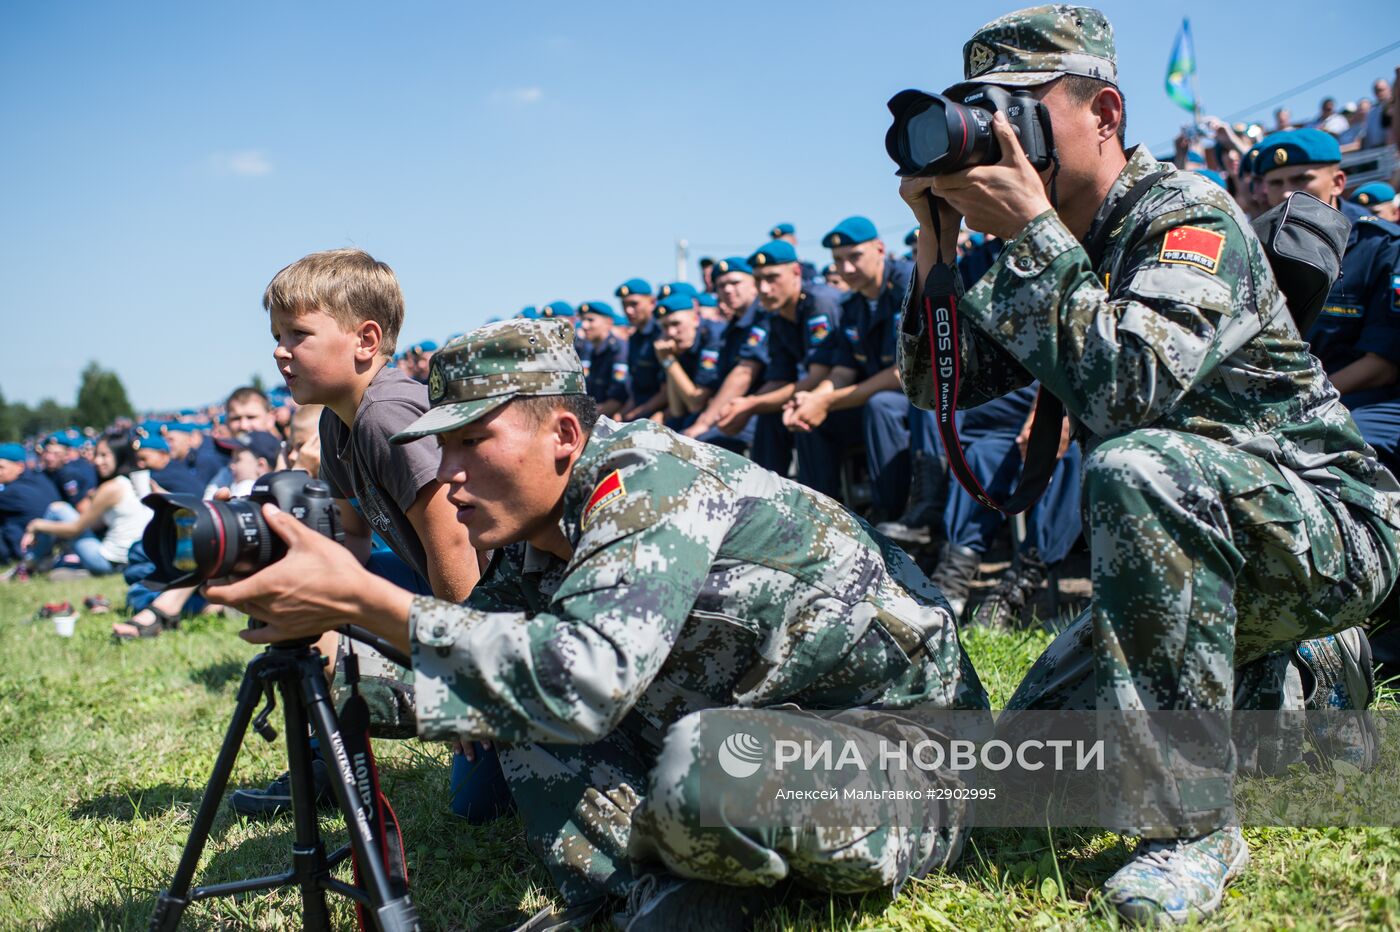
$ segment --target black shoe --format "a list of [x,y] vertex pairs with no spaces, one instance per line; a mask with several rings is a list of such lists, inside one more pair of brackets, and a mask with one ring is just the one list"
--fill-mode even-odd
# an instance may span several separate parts
[[641,876],[629,892],[625,911],[613,916],[614,927],[625,932],[747,932],[753,928],[759,915],[778,900],[778,891],[765,887],[745,887],[674,877],[662,873]]
[[940,589],[952,608],[955,618],[960,618],[966,605],[971,584],[977,577],[980,566],[980,554],[966,548],[950,544],[945,550],[938,564],[930,576],[931,581]]
[[903,515],[894,520],[877,524],[876,531],[898,542],[928,545],[932,542],[935,528],[941,528],[943,508],[946,503],[947,478],[946,465],[940,458],[916,452],[912,457],[911,482],[907,508]]
[[1047,578],[1048,569],[1035,553],[1028,552],[1019,555],[1003,573],[998,582],[986,599],[972,609],[969,626],[981,626],[1003,630],[1021,623],[1026,608],[1031,602]]
[[[262,817],[274,817],[291,811],[292,803],[289,772],[284,772],[264,789],[238,789],[229,796],[229,806],[238,814],[249,818]],[[315,790],[315,802],[318,808],[334,808],[335,802],[331,789],[328,769],[322,760],[318,758],[312,760],[312,771]]]

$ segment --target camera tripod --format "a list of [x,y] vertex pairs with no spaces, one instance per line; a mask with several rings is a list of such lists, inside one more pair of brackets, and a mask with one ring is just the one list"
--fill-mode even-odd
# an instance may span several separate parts
[[[336,892],[358,903],[369,921],[379,932],[402,932],[419,929],[416,911],[407,894],[396,893],[376,849],[368,808],[360,795],[323,671],[325,660],[307,640],[273,644],[249,662],[239,688],[235,709],[170,887],[160,893],[149,927],[152,932],[174,932],[186,908],[195,901],[291,886],[299,886],[302,899],[302,929],[324,932],[331,930],[326,891]],[[279,691],[283,707],[295,832],[291,869],[283,873],[191,888],[196,870],[249,724],[266,740],[273,740],[277,733],[266,721],[275,708]],[[349,843],[328,855],[319,833],[308,723],[314,727],[329,771],[331,787],[349,832]],[[411,663],[400,651],[366,631],[348,625],[340,632],[372,646],[397,663],[407,666]],[[332,870],[353,853],[364,885],[349,884],[332,876]],[[263,709],[254,717],[255,707],[265,698]]]

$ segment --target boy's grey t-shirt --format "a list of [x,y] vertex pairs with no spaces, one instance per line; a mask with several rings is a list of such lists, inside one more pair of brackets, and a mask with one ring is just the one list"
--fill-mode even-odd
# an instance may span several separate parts
[[348,429],[329,407],[323,411],[318,427],[323,451],[319,477],[329,483],[333,497],[346,499],[385,543],[426,581],[428,576],[424,549],[406,514],[424,486],[435,479],[440,458],[437,442],[432,435],[403,445],[391,444],[389,438],[404,429],[429,409],[427,388],[398,369],[386,366],[376,374],[360,403],[352,426]]

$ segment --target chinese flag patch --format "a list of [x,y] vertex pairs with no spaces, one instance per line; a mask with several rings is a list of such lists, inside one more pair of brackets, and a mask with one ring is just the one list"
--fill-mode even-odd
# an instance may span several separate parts
[[1184,226],[1170,230],[1165,236],[1159,256],[1161,262],[1191,265],[1214,274],[1218,274],[1218,266],[1225,238],[1223,234],[1197,227]]
[[624,495],[626,490],[618,470],[614,470],[600,481],[590,496],[582,512],[581,525],[586,529],[594,512],[600,507]]

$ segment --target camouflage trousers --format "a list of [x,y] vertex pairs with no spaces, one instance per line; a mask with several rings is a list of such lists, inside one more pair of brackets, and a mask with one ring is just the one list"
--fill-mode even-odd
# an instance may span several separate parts
[[[669,728],[659,748],[628,720],[599,742],[587,745],[531,745],[500,749],[502,767],[523,820],[530,848],[543,862],[560,892],[571,905],[604,895],[624,896],[638,875],[662,869],[679,876],[737,885],[770,886],[789,879],[822,891],[847,892],[898,888],[906,879],[952,863],[961,854],[968,820],[962,804],[941,802],[914,812],[861,808],[860,824],[847,826],[828,809],[762,805],[782,787],[800,791],[829,785],[825,775],[799,769],[778,774],[771,766],[743,781],[724,770],[715,751],[727,737],[740,732],[767,747],[776,733],[811,742],[855,740],[869,744],[880,737],[857,712],[824,719],[789,707],[779,710],[715,709],[692,713]],[[861,777],[875,788],[907,790],[930,783],[926,773],[878,771]]]
[[[1231,709],[1301,708],[1302,690],[1291,659],[1296,643],[1362,624],[1387,595],[1398,574],[1395,532],[1374,515],[1347,505],[1261,458],[1196,435],[1146,428],[1104,442],[1084,458],[1083,524],[1089,539],[1093,593],[1091,605],[1040,657],[1007,704],[1008,711],[1024,709],[1112,712],[1100,719],[1121,721],[1109,745],[1125,784],[1107,789],[1106,823],[1135,834],[1176,837],[1200,834],[1233,822],[1233,779],[1240,760],[1228,729]],[[1180,746],[1158,741],[1138,727],[1134,712],[1201,712],[1196,739]],[[1016,727],[1014,714],[998,721],[999,731]]]
[[404,739],[417,736],[413,670],[396,664],[371,647],[343,635],[339,637],[331,686],[331,696],[334,707],[339,710],[351,693],[345,678],[345,657],[351,649],[357,657],[360,677],[359,690],[370,710],[370,735],[375,738]]

